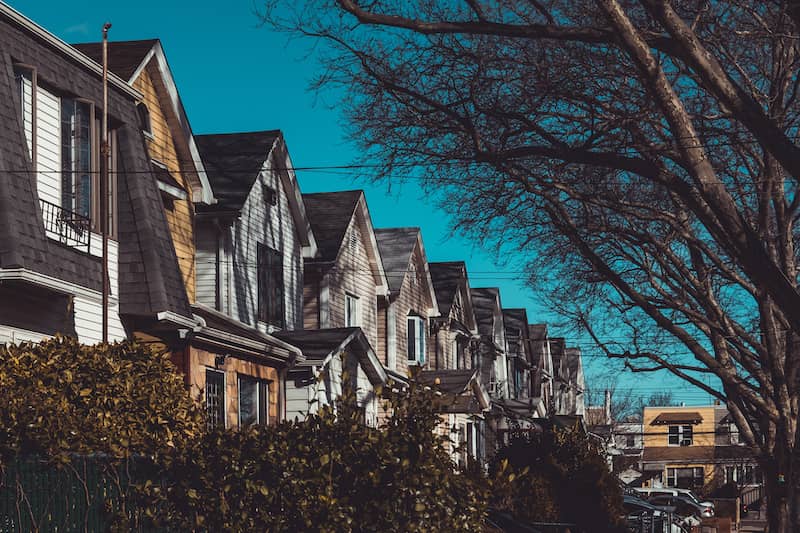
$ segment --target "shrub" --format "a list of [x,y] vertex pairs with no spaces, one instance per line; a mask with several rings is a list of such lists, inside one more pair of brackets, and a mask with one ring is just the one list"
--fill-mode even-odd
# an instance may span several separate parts
[[621,526],[622,498],[618,483],[610,472],[599,447],[579,429],[563,429],[551,428],[538,433],[514,435],[509,445],[499,451],[490,466],[490,472],[496,487],[492,494],[492,505],[528,522],[546,522],[557,521],[577,524],[580,530],[609,532],[617,530]]
[[362,425],[363,415],[351,393],[338,400],[336,411],[326,406],[303,422],[282,423],[275,426],[210,433],[186,450],[175,449],[163,464],[164,483],[147,489],[148,508],[156,510],[155,525],[166,524],[179,530],[230,531],[299,531],[316,530],[339,531],[473,531],[481,529],[485,511],[485,494],[481,486],[472,479],[455,471],[441,439],[432,432],[439,416],[432,411],[430,394],[412,383],[410,392],[384,395],[394,410],[385,428],[378,430]]
[[115,458],[125,458],[134,454],[153,455],[167,449],[184,446],[186,442],[198,436],[204,426],[202,414],[190,397],[182,378],[176,371],[167,354],[159,354],[144,345],[129,341],[95,346],[82,345],[75,338],[58,337],[41,343],[0,346],[0,436],[0,463],[14,456],[33,455],[67,463],[71,454],[102,454]]

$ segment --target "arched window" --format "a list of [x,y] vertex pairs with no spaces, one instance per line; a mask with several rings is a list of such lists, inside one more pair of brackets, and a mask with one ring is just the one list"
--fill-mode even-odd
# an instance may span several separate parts
[[144,132],[152,135],[151,120],[149,111],[146,105],[141,101],[137,106],[137,110],[139,117],[141,130]]

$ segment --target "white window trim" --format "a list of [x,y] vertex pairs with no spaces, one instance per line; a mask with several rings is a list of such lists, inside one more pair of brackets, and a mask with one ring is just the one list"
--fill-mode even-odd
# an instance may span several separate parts
[[[674,424],[668,426],[667,435],[667,444],[671,447],[690,446],[694,445],[694,432],[693,427],[689,424],[680,424],[678,425]],[[672,434],[669,430],[673,427],[678,427],[678,434],[677,432],[678,439],[678,443],[671,443],[670,440]],[[683,444],[686,439],[685,434],[685,429],[686,427],[690,428],[691,438],[692,439],[688,439],[688,444]]]
[[[257,425],[269,425],[270,421],[269,412],[269,404],[270,382],[266,380],[252,376],[246,375],[237,375],[237,414],[239,427],[243,427],[241,408],[241,386],[242,378],[250,379],[256,382],[256,407],[258,411],[257,419],[261,419],[263,414],[263,422],[257,422]],[[266,408],[266,412],[261,413],[262,403],[261,393],[262,389],[262,382],[264,386],[266,395],[267,396],[263,404]]]
[[[408,328],[411,322],[415,322],[415,328],[414,347],[415,357],[411,358],[411,346],[407,346],[407,359],[409,365],[424,365],[426,361],[427,335],[425,318],[417,315],[408,315],[407,318],[406,327]],[[406,337],[408,340],[408,329],[407,331]],[[423,335],[419,335],[421,331]]]
[[[345,293],[345,323],[346,327],[361,327],[361,311],[360,298],[350,293]],[[351,312],[350,302],[353,302],[353,307],[354,313]]]

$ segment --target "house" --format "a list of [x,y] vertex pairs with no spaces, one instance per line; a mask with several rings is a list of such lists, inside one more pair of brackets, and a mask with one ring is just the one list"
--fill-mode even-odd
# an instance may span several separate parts
[[387,376],[375,349],[378,344],[378,301],[389,299],[389,287],[363,190],[301,195],[319,252],[304,260],[302,303],[303,331],[281,332],[280,337],[315,355],[291,372],[287,384],[287,417],[299,418],[327,403],[335,404],[341,390],[343,369],[356,391],[367,425],[378,425],[379,404],[374,388],[385,383]]
[[648,485],[697,489],[706,486],[718,486],[730,481],[759,484],[763,481],[751,449],[747,446],[737,443],[738,439],[730,432],[730,418],[725,406],[714,405],[710,406],[645,407],[643,417],[642,467],[645,474],[653,473]]
[[[101,341],[103,271],[101,258],[100,207],[106,201],[100,197],[100,116],[103,111],[102,66],[78,50],[71,47],[8,6],[0,3],[0,42],[2,69],[0,76],[0,132],[0,342],[37,341],[57,333],[74,336],[86,344]],[[109,76],[108,113],[109,117],[108,246],[108,340],[122,340],[142,324],[155,324],[174,329],[191,330],[194,322],[161,200],[142,138],[137,105],[145,96],[113,71]]]
[[[123,77],[144,96],[137,106],[141,129],[179,265],[195,325],[189,334],[152,323],[139,323],[134,336],[172,351],[174,363],[183,371],[194,396],[205,403],[211,426],[236,427],[243,424],[275,422],[283,417],[283,382],[286,368],[303,357],[300,350],[272,336],[253,319],[239,320],[254,313],[258,305],[242,287],[252,287],[251,279],[264,280],[264,269],[252,268],[247,249],[251,242],[266,242],[275,228],[288,228],[285,233],[305,236],[293,239],[313,249],[313,237],[306,229],[295,232],[290,216],[282,212],[265,217],[271,206],[259,195],[263,184],[284,180],[274,191],[290,204],[287,194],[300,201],[293,175],[271,171],[274,167],[288,168],[280,158],[288,156],[277,132],[224,136],[194,136],[159,40],[109,42],[109,69]],[[293,244],[279,247],[290,265],[303,262],[292,240],[281,237],[276,240]],[[103,55],[100,42],[74,45],[96,60]],[[290,275],[289,282],[299,297],[286,299],[300,307],[301,277]],[[218,304],[216,288],[231,289],[231,293],[220,291],[229,305],[237,306],[238,317],[231,316],[231,309]],[[244,164],[239,151],[247,151],[249,164],[231,173],[231,164]],[[283,279],[269,286],[284,294]]]
[[480,370],[478,365],[479,347],[478,327],[473,308],[471,292],[465,264],[461,262],[436,262],[428,264],[440,315],[432,319],[430,356],[420,379],[436,385],[445,397],[440,434],[451,439],[450,452],[456,462],[461,463],[466,461],[465,453],[483,465],[486,460],[486,427],[485,414],[492,406],[485,384],[480,380]]
[[428,368],[430,360],[437,361],[437,344],[429,342],[431,319],[440,315],[421,235],[420,228],[391,228],[375,229],[375,235],[389,289],[389,298],[378,297],[378,333],[377,348],[382,363],[390,374],[401,380],[408,375],[409,367]]
[[583,370],[581,349],[572,347],[565,350],[566,376],[566,386],[564,390],[564,403],[566,412],[564,414],[583,416],[585,413],[584,393],[585,389],[585,379]]
[[534,354],[529,333],[527,312],[523,309],[503,309],[503,320],[508,351],[508,398],[494,401],[495,406],[503,416],[498,421],[498,431],[501,443],[506,443],[510,429],[526,431],[535,429],[534,419],[545,417],[547,413],[540,395],[533,396],[539,361]]
[[492,456],[499,446],[503,444],[503,436],[512,423],[502,406],[509,397],[509,390],[507,348],[502,308],[498,288],[472,288],[470,291],[479,334],[478,350],[476,359],[481,383],[487,388],[492,401],[492,411],[487,415],[485,423],[485,447],[488,458]]
[[528,324],[529,350],[533,375],[532,376],[532,397],[540,400],[540,409],[539,416],[544,417],[555,413],[553,384],[554,380],[553,362],[546,324]]
[[207,407],[214,416],[226,416],[228,427],[251,422],[265,423],[285,418],[289,402],[286,392],[286,375],[293,365],[303,363],[305,358],[301,348],[279,337],[278,333],[302,329],[303,259],[316,254],[316,245],[284,139],[278,130],[256,132],[200,135],[195,137],[216,201],[209,205],[197,204],[194,221],[196,250],[196,300],[192,307],[202,326],[192,339],[186,369],[193,387],[204,391]]

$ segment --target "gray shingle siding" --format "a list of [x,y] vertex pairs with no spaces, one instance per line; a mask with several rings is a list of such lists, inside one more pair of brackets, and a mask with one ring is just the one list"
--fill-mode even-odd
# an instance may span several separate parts
[[[0,16],[0,268],[23,268],[99,291],[101,266],[96,258],[48,240],[44,232],[32,164],[28,154],[19,114],[20,105],[13,78],[13,61],[36,67],[39,81],[58,90],[61,94],[78,96],[92,100],[99,106],[102,101],[102,86],[99,77]],[[150,314],[161,311],[171,311],[191,317],[189,306],[155,180],[151,173],[143,139],[139,130],[135,102],[121,91],[111,86],[109,92],[109,115],[112,128],[117,128],[120,166],[118,177],[119,196],[118,201],[120,258],[120,314]]]

